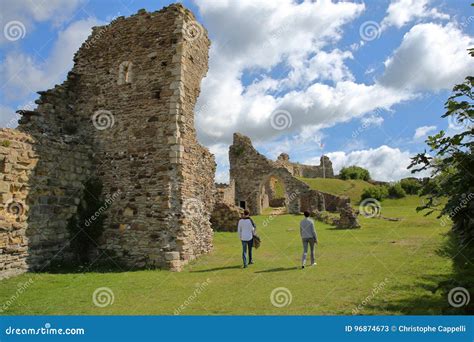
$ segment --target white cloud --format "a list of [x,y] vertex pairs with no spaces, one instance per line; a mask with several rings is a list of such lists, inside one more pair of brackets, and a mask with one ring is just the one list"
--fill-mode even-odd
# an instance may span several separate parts
[[39,61],[30,56],[16,52],[12,52],[6,55],[4,60],[0,67],[0,76],[4,82],[3,88],[5,93],[5,97],[10,100],[22,99],[35,92],[41,90],[45,90],[50,88],[63,80],[67,72],[72,68],[73,62],[73,55],[91,32],[91,27],[100,24],[96,19],[88,18],[90,19],[81,20],[74,22],[63,31],[59,31],[57,39],[48,58],[43,61]]
[[415,132],[413,139],[415,140],[419,140],[426,137],[429,133],[435,131],[437,127],[435,126],[421,126],[416,129]]
[[367,116],[366,116],[361,119],[361,124],[362,122],[363,127],[373,127],[373,126],[377,127],[381,126],[384,121],[384,118],[381,116],[375,114],[371,114]]
[[430,0],[392,0],[387,10],[387,14],[381,23],[382,29],[384,29],[390,26],[395,26],[399,28],[414,20],[427,18],[448,20],[450,18],[447,14],[440,12],[435,8],[428,8]]
[[[331,104],[333,98],[346,91],[351,84],[357,86],[353,81],[353,77],[343,60],[352,58],[351,52],[328,48],[332,44],[340,39],[343,25],[357,17],[365,8],[363,4],[326,1],[296,3],[290,0],[275,1],[209,1],[196,1],[212,40],[209,73],[202,83],[202,90],[197,106],[196,124],[200,139],[205,143],[230,142],[233,132],[239,131],[255,138],[268,140],[285,133],[298,132],[302,126],[335,123],[330,118],[332,112],[337,111],[341,113],[345,110]],[[292,125],[288,131],[283,132],[272,129],[269,119],[273,111],[280,108],[291,111]],[[257,76],[252,84],[244,86],[243,73],[250,73]],[[336,89],[314,81],[347,82]],[[318,86],[323,93],[318,93]]]
[[209,149],[212,154],[214,154],[218,167],[216,171],[215,181],[219,183],[229,183],[229,157],[228,153],[229,149],[229,146],[224,144],[215,144],[210,146],[209,145]]
[[[70,0],[66,1],[62,0],[16,0],[12,1],[3,1],[1,5],[0,24],[0,28],[3,34],[4,27],[11,21],[19,21],[25,26],[26,30],[25,34],[28,35],[34,28],[34,24],[38,22],[43,22],[50,21],[55,26],[72,20],[79,6],[87,2],[84,0]],[[2,33],[0,36],[0,44],[5,43],[12,43],[6,39]]]
[[[355,165],[368,169],[371,175],[372,179],[383,181],[395,181],[405,177],[413,176],[407,167],[411,162],[410,157],[413,155],[407,151],[402,151],[399,149],[383,145],[379,147],[363,150],[354,151],[347,153],[341,151],[328,153],[327,155],[331,160],[336,173],[343,167]],[[316,157],[308,160],[308,163],[313,163],[320,157]],[[425,175],[417,174],[415,176],[420,177]]]
[[474,59],[468,55],[467,50],[474,42],[473,38],[465,34],[452,24],[444,26],[430,23],[416,25],[404,36],[401,44],[385,62],[386,70],[380,81],[381,85],[414,91],[437,91],[441,89],[450,89],[458,82],[462,81],[474,68]]
[[0,104],[0,127],[9,128],[14,128],[17,126],[17,122],[19,118],[20,117],[16,114],[14,109],[7,106],[3,105]]

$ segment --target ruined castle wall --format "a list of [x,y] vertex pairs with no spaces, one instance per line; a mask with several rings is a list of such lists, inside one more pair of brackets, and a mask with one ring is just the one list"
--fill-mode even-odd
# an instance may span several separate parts
[[296,177],[313,178],[334,178],[334,173],[331,160],[326,156],[322,156],[320,159],[320,165],[308,165],[290,162],[288,154],[283,153],[276,159],[276,164],[287,169],[292,175]]
[[90,167],[89,156],[82,146],[70,145],[60,141],[54,141],[46,137],[35,138],[28,134],[4,128],[0,132],[0,174],[1,178],[0,187],[2,208],[0,208],[0,275],[7,276],[29,270],[40,270],[48,266],[49,262],[58,262],[69,257],[69,242],[71,238],[67,229],[68,220],[76,212],[83,188],[83,182],[88,176]]
[[178,224],[182,227],[177,233],[176,238],[178,246],[179,258],[183,264],[204,253],[208,253],[212,247],[211,213],[214,206],[214,196],[215,190],[214,177],[216,165],[213,155],[207,149],[198,143],[194,126],[194,116],[193,111],[200,92],[200,82],[207,72],[208,68],[208,52],[210,43],[205,30],[196,20],[190,11],[185,11],[176,19],[177,52],[174,58],[176,67],[179,71],[173,84],[174,92],[170,109],[176,113],[176,118],[179,129],[174,135],[168,138],[176,144],[171,147],[172,163],[176,157],[177,185],[180,189],[181,215]]
[[[68,220],[77,210],[85,182],[92,177],[99,179],[103,184],[104,195],[120,194],[109,206],[103,235],[97,251],[132,267],[157,266],[180,270],[187,261],[210,250],[212,243],[210,215],[214,200],[214,159],[207,149],[199,145],[195,137],[193,109],[199,90],[200,81],[207,71],[209,41],[205,31],[195,20],[194,16],[181,5],[173,5],[157,12],[149,13],[143,10],[128,18],[118,18],[108,25],[96,28],[74,57],[74,66],[64,83],[40,94],[37,110],[22,113],[19,130],[31,136],[31,149],[38,155],[37,164],[27,182],[32,190],[23,198],[31,204],[26,220],[33,239],[27,242],[30,258],[36,260],[32,245],[44,261],[61,246],[65,253],[70,239],[65,228]],[[187,40],[185,36],[189,31],[189,23],[202,28],[198,36]]]

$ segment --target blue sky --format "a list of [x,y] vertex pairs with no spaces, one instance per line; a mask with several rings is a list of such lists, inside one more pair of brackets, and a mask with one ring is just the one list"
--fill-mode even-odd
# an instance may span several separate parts
[[[200,23],[207,28],[212,42],[208,74],[202,83],[202,91],[196,109],[196,124],[199,140],[215,153],[218,165],[217,181],[227,181],[228,162],[227,153],[233,132],[238,131],[250,136],[259,150],[272,159],[282,152],[289,153],[293,161],[317,164],[322,153],[328,154],[337,170],[346,165],[357,164],[368,168],[377,180],[395,180],[410,175],[406,168],[410,156],[425,149],[424,139],[429,134],[441,129],[452,132],[460,128],[441,117],[444,103],[454,85],[474,70],[473,59],[468,56],[466,48],[473,45],[474,11],[468,1],[448,0],[316,1],[222,1],[195,0],[182,2],[195,13]],[[141,8],[151,11],[160,9],[172,1],[96,0],[53,0],[47,1],[7,0],[0,3],[0,75],[3,82],[0,92],[0,126],[16,127],[14,111],[20,108],[33,109],[37,91],[47,89],[63,81],[72,64],[73,54],[90,33],[91,26],[109,23],[114,17],[134,14]]]

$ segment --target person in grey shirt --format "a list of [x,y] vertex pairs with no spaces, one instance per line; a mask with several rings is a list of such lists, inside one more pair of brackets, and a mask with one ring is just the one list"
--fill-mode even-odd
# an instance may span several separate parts
[[304,213],[305,218],[300,222],[300,232],[303,244],[302,268],[305,269],[306,257],[307,257],[308,245],[310,246],[311,260],[311,266],[316,265],[314,253],[314,247],[318,242],[318,240],[313,220],[310,219],[310,214],[307,210]]

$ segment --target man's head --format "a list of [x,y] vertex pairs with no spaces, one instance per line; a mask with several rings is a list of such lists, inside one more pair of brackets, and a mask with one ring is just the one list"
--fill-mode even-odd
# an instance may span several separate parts
[[310,215],[309,211],[304,211],[304,215],[305,217],[309,217]]
[[245,209],[244,212],[244,216],[249,216],[250,213],[249,210]]

